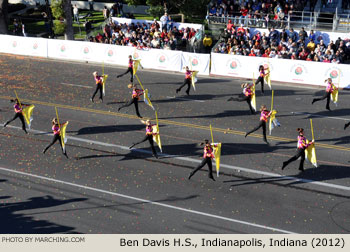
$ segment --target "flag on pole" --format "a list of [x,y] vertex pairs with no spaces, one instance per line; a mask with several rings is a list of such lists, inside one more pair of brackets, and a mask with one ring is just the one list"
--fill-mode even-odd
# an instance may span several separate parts
[[140,61],[141,61],[139,58],[138,60],[134,60],[133,73],[133,75],[136,75],[139,65],[141,65]]
[[210,123],[210,127],[212,142],[211,146],[213,147],[214,153],[214,157],[216,166],[217,178],[219,175],[220,167],[221,151],[221,143],[214,143],[212,128],[211,124]]
[[269,122],[269,135],[271,135],[271,133],[274,128],[274,127],[278,126],[279,128],[280,124],[276,118],[277,111],[275,110],[273,110],[273,102],[274,94],[274,90],[272,90],[271,103],[271,111],[272,111]]
[[157,144],[161,152],[162,152],[162,148],[160,136],[159,127],[158,119],[157,115],[157,111],[155,111],[156,119],[156,125],[153,125],[152,129],[153,131],[153,142],[154,140]]
[[251,105],[256,112],[256,100],[255,89],[255,85],[254,72],[253,74],[253,86],[251,88],[252,93],[251,98]]
[[269,62],[269,56],[268,58],[268,68],[266,70],[266,74],[264,78],[264,80],[268,85],[270,89],[271,90],[272,90],[271,81],[271,72]]
[[195,71],[193,72],[192,73],[191,80],[192,86],[194,90],[195,91],[196,91],[195,84],[198,80],[196,76],[197,76],[198,72],[199,71]]
[[144,89],[144,100],[145,104],[146,104],[152,108],[154,110],[155,110],[153,106],[149,97],[149,93],[147,88],[145,91]]
[[69,122],[67,120],[67,122],[63,124],[60,128],[61,135],[62,145],[63,150],[65,153],[65,144],[67,143],[66,130],[67,126]]
[[105,96],[105,89],[106,81],[108,77],[108,75],[102,75],[102,82],[103,96]]
[[27,124],[29,129],[31,128],[31,123],[33,119],[33,111],[35,107],[34,105],[29,105],[31,106],[28,106],[22,109],[22,112]]
[[[317,168],[317,161],[316,154],[315,145],[314,143],[311,145],[307,147],[309,148],[306,148],[305,153],[306,159],[313,165]],[[312,135],[312,139],[314,142],[314,135],[313,130],[312,119],[310,119],[311,129]],[[308,144],[308,141],[307,142]]]

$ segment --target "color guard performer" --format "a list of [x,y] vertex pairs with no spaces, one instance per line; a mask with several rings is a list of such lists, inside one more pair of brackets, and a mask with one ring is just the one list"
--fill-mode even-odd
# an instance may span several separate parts
[[158,156],[157,154],[154,146],[153,135],[157,134],[158,133],[153,133],[153,125],[150,120],[144,121],[145,120],[141,120],[142,123],[146,125],[146,134],[144,138],[140,141],[136,143],[134,143],[128,148],[131,149],[135,146],[148,140],[151,146],[152,151],[154,158],[155,156],[158,160]]
[[268,120],[272,113],[272,111],[268,111],[265,105],[261,105],[260,111],[261,113],[260,117],[260,121],[259,125],[252,130],[246,133],[245,136],[246,137],[250,134],[256,131],[260,128],[262,127],[263,131],[263,139],[265,143],[269,144],[266,137],[266,124]]
[[235,98],[233,97],[229,98],[228,101],[236,101],[240,102],[245,101],[248,103],[251,114],[255,114],[255,112],[251,104],[251,98],[253,93],[251,89],[252,85],[253,84],[246,83],[244,83],[240,86],[243,88],[243,92],[244,96],[239,95],[239,96]]
[[67,151],[63,149],[61,134],[61,130],[60,129],[65,123],[59,125],[57,119],[58,118],[53,118],[52,121],[52,129],[54,136],[52,142],[43,150],[43,154],[45,154],[48,149],[58,140],[60,144],[62,151],[62,152],[68,159],[68,156],[66,152]]
[[14,100],[10,100],[11,102],[15,102],[14,108],[15,114],[13,118],[5,123],[4,126],[5,127],[11,122],[18,118],[20,119],[22,124],[22,128],[27,135],[28,133],[26,129],[24,118],[22,110],[23,106],[31,106],[28,104],[20,104],[19,100],[17,99]]
[[264,79],[267,74],[265,73],[265,69],[263,65],[260,65],[259,68],[259,76],[255,84],[255,85],[259,85],[257,84],[261,83],[261,91],[264,96]]
[[297,131],[299,132],[298,141],[298,148],[296,154],[291,158],[283,163],[282,170],[290,163],[296,160],[300,157],[301,157],[299,168],[300,171],[304,171],[305,152],[306,148],[314,143],[312,141],[308,143],[307,144],[307,140],[305,136],[304,135],[304,131],[302,128],[298,128]]
[[98,91],[100,91],[100,98],[98,98],[102,101],[100,102],[103,102],[103,78],[104,78],[103,76],[99,76],[98,74],[99,73],[95,71],[93,74],[96,84],[96,89],[91,98],[90,97],[91,102],[94,102],[94,98]]
[[318,101],[322,100],[327,99],[326,108],[326,109],[330,111],[331,110],[329,105],[331,97],[331,94],[338,88],[332,83],[332,79],[330,78],[326,79],[325,82],[327,82],[326,92],[324,94],[321,98],[314,98],[312,102],[312,104],[313,104]]
[[140,96],[144,94],[144,90],[142,89],[137,89],[136,83],[135,85],[129,83],[128,88],[133,89],[132,93],[132,97],[130,101],[127,103],[118,108],[118,112],[119,111],[123,108],[127,107],[133,104],[134,104],[137,116],[140,118],[142,118],[142,117],[139,112],[138,105],[138,101]]
[[176,88],[176,93],[180,92],[183,87],[187,85],[187,87],[186,94],[189,95],[189,93],[191,85],[192,79],[192,75],[194,71],[189,70],[189,68],[190,67],[186,66],[185,78],[183,83],[177,90]]
[[119,78],[123,76],[128,73],[130,73],[130,82],[133,83],[133,77],[134,73],[133,72],[134,64],[134,60],[132,59],[132,55],[129,55],[128,67],[127,71],[122,74],[121,74],[116,77]]
[[[208,177],[214,181],[216,181],[215,180],[212,174],[212,160],[215,156],[214,155],[214,151],[212,146],[210,142],[206,139],[204,143],[204,150],[203,159],[201,163],[191,172],[188,178],[190,180],[193,175],[203,167],[207,164],[209,169],[208,172]],[[203,145],[203,143],[200,144]]]

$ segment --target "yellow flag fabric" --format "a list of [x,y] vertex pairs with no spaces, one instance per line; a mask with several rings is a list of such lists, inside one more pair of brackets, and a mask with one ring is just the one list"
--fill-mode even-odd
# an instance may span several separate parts
[[252,90],[251,103],[251,104],[253,108],[255,112],[256,110],[256,102],[255,87],[255,83],[254,83],[251,89]]
[[103,96],[105,96],[105,87],[106,81],[108,77],[108,75],[103,75],[102,78],[102,82],[103,86],[102,84],[103,90]]
[[67,141],[66,133],[66,129],[69,122],[67,122],[63,124],[60,129],[62,142],[62,147],[65,152],[65,145]]
[[33,120],[33,111],[35,107],[34,105],[29,105],[31,106],[24,107],[22,110],[23,115],[25,119],[29,129],[30,129],[32,120]]
[[133,75],[135,75],[138,69],[139,64],[140,66],[140,61],[142,60],[138,59],[140,60],[134,60],[133,73]]
[[220,165],[221,151],[221,143],[214,143],[216,144],[212,144],[213,150],[214,148],[214,153],[216,165],[216,168],[217,176],[219,176]]
[[271,133],[274,128],[274,127],[278,126],[279,128],[280,124],[276,118],[277,111],[275,110],[273,110],[271,116],[270,115],[269,128],[269,133],[271,136]]
[[268,85],[270,89],[271,91],[271,88],[272,90],[271,85],[270,70],[268,68],[266,71],[266,74],[264,78],[265,81]]
[[331,99],[336,105],[338,101],[338,97],[339,91],[340,90],[336,89],[332,92],[331,97]]
[[155,110],[153,106],[149,97],[150,96],[148,92],[148,89],[145,89],[144,92],[144,102],[154,110]]
[[[315,146],[313,143],[312,145],[311,145],[305,150],[305,154],[306,158],[310,163],[316,167],[317,167],[317,162]],[[307,143],[309,142],[308,140]]]
[[159,126],[157,125],[159,124],[155,125],[152,127],[153,131],[154,134],[157,134],[155,135],[153,135],[153,141],[156,142],[161,152],[162,152],[162,147],[160,137],[159,130]]
[[198,71],[194,71],[192,74],[191,79],[191,81],[194,91],[196,91],[195,84],[198,80],[197,81],[197,77]]

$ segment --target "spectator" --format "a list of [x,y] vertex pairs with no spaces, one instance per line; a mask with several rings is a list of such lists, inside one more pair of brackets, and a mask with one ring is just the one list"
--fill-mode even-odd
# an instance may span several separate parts
[[85,26],[86,34],[90,33],[92,28],[92,24],[90,20],[88,19],[86,19],[86,21],[84,25]]
[[168,15],[169,14],[165,13],[164,14],[160,19],[160,20],[162,24],[162,29],[167,29]]
[[105,7],[104,5],[103,14],[105,20],[108,19],[109,15],[109,11],[106,5]]
[[299,33],[299,38],[303,43],[307,37],[308,36],[306,30],[305,32],[304,27],[302,27]]
[[316,45],[313,40],[312,38],[309,43],[307,45],[308,50],[312,52],[315,50]]
[[94,6],[93,8],[94,2],[93,0],[88,0],[89,6],[89,8],[90,12],[94,11]]
[[76,4],[75,4],[73,8],[74,19],[78,24],[79,22],[79,11]]

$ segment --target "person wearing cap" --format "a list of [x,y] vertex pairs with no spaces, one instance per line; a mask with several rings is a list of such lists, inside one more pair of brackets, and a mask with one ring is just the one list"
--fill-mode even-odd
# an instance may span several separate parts
[[98,91],[100,91],[100,99],[102,103],[103,101],[103,93],[102,95],[103,87],[103,76],[98,75],[98,72],[95,71],[93,74],[95,81],[96,85],[96,89],[91,98],[90,99],[91,102],[94,102],[94,98]]
[[212,174],[212,159],[215,158],[214,153],[214,151],[212,145],[209,141],[210,140],[205,139],[203,144],[202,142],[200,145],[202,146],[204,144],[204,148],[203,159],[201,163],[191,172],[188,178],[190,180],[193,175],[197,172],[203,167],[207,164],[209,169],[208,170],[208,177],[214,181],[216,181],[215,180]]
[[14,107],[15,114],[13,118],[5,123],[3,126],[5,127],[11,122],[18,118],[21,120],[23,132],[24,131],[27,135],[28,133],[26,129],[23,113],[23,110],[22,110],[24,106],[30,106],[30,104],[26,104],[20,103],[18,99],[14,99],[16,100],[10,100],[11,102],[15,102]]
[[139,112],[138,105],[138,101],[140,96],[143,95],[144,91],[145,90],[139,89],[137,89],[137,86],[129,83],[128,88],[133,89],[132,93],[132,97],[130,101],[127,103],[118,108],[118,112],[123,108],[128,107],[133,104],[134,104],[136,112],[136,114],[139,118],[143,118],[142,117]]
[[61,133],[60,129],[63,125],[67,123],[68,122],[59,125],[58,122],[57,118],[53,118],[52,121],[52,129],[54,137],[53,138],[52,142],[43,150],[43,154],[45,154],[48,149],[58,140],[60,144],[62,151],[62,152],[66,157],[68,160],[68,154],[67,156],[66,150],[63,149],[62,141],[61,137]]
[[176,93],[180,92],[183,87],[187,85],[187,87],[186,94],[189,95],[190,87],[191,85],[192,75],[194,71],[189,70],[189,68],[190,67],[186,66],[185,79],[182,85],[177,89],[176,88]]
[[327,99],[326,108],[326,109],[330,111],[331,110],[329,105],[330,103],[331,94],[338,88],[332,83],[332,79],[330,78],[329,78],[324,81],[327,83],[326,91],[322,97],[320,98],[315,98],[313,99],[312,104],[313,104],[318,101],[322,100]]
[[141,124],[142,123],[146,125],[146,134],[144,138],[140,141],[136,143],[134,143],[128,148],[131,149],[135,146],[148,140],[151,146],[151,148],[154,158],[155,156],[158,160],[158,156],[154,146],[153,135],[155,135],[158,133],[154,133],[153,130],[153,125],[150,120],[145,120],[147,121],[141,120]]
[[128,69],[124,73],[117,76],[117,78],[119,78],[123,76],[128,73],[130,73],[130,82],[133,83],[133,68],[134,60],[132,59],[132,55],[129,55],[128,65]]
[[271,115],[272,112],[267,110],[267,107],[265,105],[261,105],[260,112],[261,112],[260,117],[260,122],[258,126],[257,126],[253,129],[245,134],[245,138],[246,137],[250,134],[256,131],[260,128],[262,127],[263,131],[263,139],[266,144],[269,144],[266,137],[266,124],[268,120],[268,119]]
[[239,102],[246,101],[248,104],[251,114],[255,114],[255,112],[251,104],[251,98],[253,94],[253,91],[251,89],[253,85],[254,84],[244,83],[240,85],[243,89],[243,95],[245,96],[240,95],[237,97],[236,98],[232,97],[227,100],[230,101],[237,101]]

